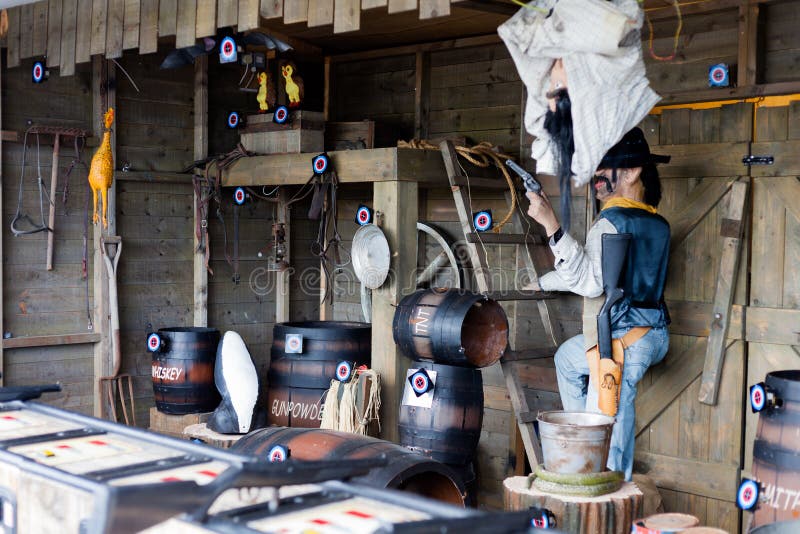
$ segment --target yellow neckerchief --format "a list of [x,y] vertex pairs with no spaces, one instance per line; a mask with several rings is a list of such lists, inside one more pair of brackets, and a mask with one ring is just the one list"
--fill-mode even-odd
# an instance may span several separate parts
[[604,205],[601,211],[614,207],[629,208],[641,209],[653,214],[657,213],[657,208],[648,204],[624,197],[616,197],[607,201]]

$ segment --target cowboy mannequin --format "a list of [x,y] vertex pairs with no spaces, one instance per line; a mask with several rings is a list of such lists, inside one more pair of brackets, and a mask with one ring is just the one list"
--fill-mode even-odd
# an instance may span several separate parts
[[668,161],[669,157],[652,155],[640,129],[634,128],[606,153],[592,181],[592,187],[603,208],[588,233],[585,248],[563,231],[547,197],[529,193],[529,215],[545,228],[555,259],[555,271],[543,275],[538,282],[543,291],[571,291],[584,297],[583,333],[564,342],[556,352],[555,359],[560,394],[565,411],[598,411],[597,350],[597,314],[603,301],[602,258],[602,234],[632,233],[620,285],[624,288],[624,298],[611,309],[611,324],[615,361],[622,366],[618,405],[607,465],[609,469],[624,472],[626,480],[631,480],[635,437],[634,426],[634,402],[639,381],[649,367],[661,361],[667,352],[669,340],[666,326],[669,320],[663,296],[669,247],[669,224],[655,212],[662,194],[655,163]]

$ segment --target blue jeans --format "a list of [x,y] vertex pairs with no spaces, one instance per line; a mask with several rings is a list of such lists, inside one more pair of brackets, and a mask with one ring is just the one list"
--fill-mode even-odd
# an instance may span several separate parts
[[[631,480],[635,439],[635,400],[637,392],[637,385],[649,367],[662,361],[668,349],[669,339],[667,328],[653,328],[631,346],[625,349],[625,356],[619,406],[615,424],[613,428],[607,466],[609,470],[623,471],[626,480]],[[589,384],[589,371],[583,333],[566,340],[556,352],[555,360],[559,390],[564,410],[599,412],[597,390],[593,384]],[[627,329],[612,331],[612,338],[620,338],[626,333]]]

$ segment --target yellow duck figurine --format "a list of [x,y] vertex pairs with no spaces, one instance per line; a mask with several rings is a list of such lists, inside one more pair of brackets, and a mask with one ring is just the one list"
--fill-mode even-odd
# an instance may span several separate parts
[[114,112],[113,108],[109,108],[104,117],[105,130],[102,141],[92,159],[88,177],[89,182],[93,195],[93,223],[96,224],[99,218],[97,206],[98,198],[98,191],[100,191],[102,198],[102,223],[104,228],[108,228],[107,215],[107,193],[112,184],[114,175],[114,164],[110,141],[110,129],[114,119]]
[[285,85],[287,97],[289,98],[289,107],[299,107],[300,103],[303,98],[303,83],[299,76],[294,77],[296,68],[293,63],[288,63],[282,66],[282,74],[285,80]]
[[269,110],[269,104],[267,100],[268,86],[268,76],[264,71],[258,74],[259,89],[256,98],[259,104],[259,108],[261,113],[263,113]]

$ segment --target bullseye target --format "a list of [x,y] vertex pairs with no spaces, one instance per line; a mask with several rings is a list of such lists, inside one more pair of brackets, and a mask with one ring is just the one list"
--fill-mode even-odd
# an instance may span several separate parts
[[412,388],[417,397],[418,397],[426,393],[432,389],[432,383],[429,376],[425,370],[426,369],[420,369],[409,377],[409,381]]
[[288,110],[286,106],[278,106],[275,111],[273,115],[273,122],[280,124],[284,124],[288,121],[289,114]]
[[329,159],[327,154],[323,153],[314,157],[312,160],[312,164],[313,170],[315,174],[322,174],[326,172],[329,166]]
[[767,394],[763,383],[758,383],[750,387],[750,398],[751,408],[753,413],[757,413],[763,410],[766,404]]
[[746,478],[741,481],[736,498],[737,507],[743,510],[748,511],[752,510],[756,508],[759,500],[760,486],[756,481]]
[[533,527],[537,528],[546,529],[550,528],[550,523],[549,518],[545,513],[539,517],[533,518],[531,522]]
[[303,345],[303,336],[300,334],[287,334],[285,340],[285,352],[288,353],[298,354],[302,353]]
[[352,364],[346,361],[342,361],[337,364],[336,373],[336,379],[342,382],[347,382],[350,378],[352,374]]
[[156,352],[160,349],[162,344],[162,340],[158,333],[150,333],[147,339],[147,347],[148,351],[152,352]]
[[240,118],[239,113],[234,111],[228,114],[227,121],[227,127],[231,129],[235,129],[239,127],[241,121]]
[[373,212],[368,206],[364,205],[359,205],[357,210],[355,219],[356,223],[362,226],[372,223],[373,217]]
[[279,445],[274,445],[269,451],[267,457],[270,463],[278,463],[283,462],[289,457],[289,453],[288,449],[283,446]]
[[238,58],[237,49],[236,43],[232,37],[228,36],[223,38],[220,44],[220,63],[227,63],[236,62]]
[[714,65],[709,68],[709,85],[713,87],[725,87],[729,85],[729,71],[727,65],[722,63]]
[[45,78],[46,72],[45,68],[42,62],[38,61],[33,64],[32,70],[32,81],[37,84],[43,82]]
[[234,192],[234,200],[237,205],[243,205],[247,199],[245,191],[243,187],[237,187]]
[[492,215],[491,210],[481,210],[483,211],[476,212],[473,216],[473,221],[476,231],[480,232],[484,232],[492,228]]

